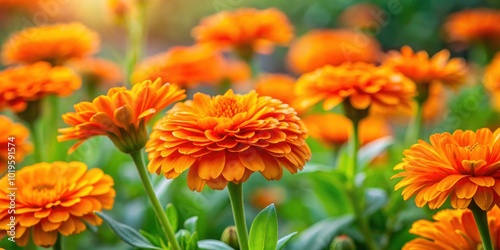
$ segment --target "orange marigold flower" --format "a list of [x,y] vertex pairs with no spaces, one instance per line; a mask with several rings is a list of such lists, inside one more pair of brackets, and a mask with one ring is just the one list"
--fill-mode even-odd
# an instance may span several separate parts
[[483,80],[485,88],[491,93],[492,97],[491,101],[493,106],[496,110],[500,110],[500,53],[497,53],[493,59],[487,67],[486,67]]
[[55,162],[53,163],[41,163],[24,167],[16,172],[16,212],[15,225],[9,225],[11,216],[8,211],[10,200],[9,191],[10,185],[7,175],[0,179],[0,231],[4,234],[10,230],[11,226],[15,227],[15,238],[18,245],[25,246],[31,236],[36,245],[46,247],[54,245],[59,234],[66,236],[80,233],[86,229],[85,223],[92,225],[100,225],[103,221],[92,212],[112,209],[116,192],[113,188],[114,182],[112,178],[101,170],[96,168],[88,170],[86,164],[79,162]]
[[71,69],[61,66],[52,67],[49,63],[43,62],[39,62],[34,64],[6,69],[0,72],[0,109],[8,106],[16,112],[20,112],[25,110],[28,102],[36,101],[48,95],[54,94],[60,96],[68,96],[76,90],[80,88],[81,84],[81,80],[79,76],[74,73]]
[[71,127],[59,129],[59,133],[63,134],[58,136],[58,141],[79,140],[75,145],[71,147],[70,152],[74,151],[79,145],[89,138],[94,136],[103,135],[108,136],[121,151],[127,153],[143,148],[147,140],[146,123],[154,114],[175,102],[185,98],[184,90],[180,90],[177,86],[164,83],[160,78],[153,82],[149,80],[134,85],[130,91],[123,87],[119,87],[111,88],[106,95],[102,95],[96,98],[91,102],[82,102],[74,106],[76,112],[65,113],[62,118]]
[[[410,241],[403,246],[402,250],[423,249],[444,250],[448,249],[465,250],[471,250],[482,249],[482,242],[473,214],[469,209],[457,210],[446,209],[439,212],[432,217],[436,221],[420,220],[413,223],[410,233],[414,234],[421,237]],[[495,207],[488,212],[488,217],[490,234],[492,238],[494,249],[500,249],[500,209]]]
[[361,3],[350,6],[341,13],[339,17],[339,23],[348,28],[357,29],[363,30],[378,29],[387,22],[391,21],[390,20],[385,13],[377,6],[373,4],[369,3]]
[[47,61],[56,64],[61,64],[71,58],[82,58],[97,52],[100,40],[98,34],[79,23],[64,23],[28,28],[13,34],[4,45],[2,49],[2,55],[3,63],[7,64],[26,63],[34,63],[40,61]]
[[[326,114],[315,114],[307,116],[302,120],[308,129],[308,132],[311,137],[329,146],[338,146],[347,143],[352,133],[352,123],[350,119],[342,115],[331,113]],[[391,128],[385,120],[379,117],[370,116],[360,121],[359,138],[362,146],[364,145],[378,139],[392,134]],[[332,128],[332,124],[336,124],[334,128]]]
[[[447,107],[448,94],[442,84],[431,84],[429,87],[427,99],[423,102],[422,111],[423,113],[422,118],[425,123],[430,124],[438,122],[442,120],[447,110],[448,106]],[[378,116],[381,116],[391,120],[397,123],[403,124],[407,124],[410,119],[415,115],[418,105],[416,101],[412,103],[412,109],[398,108],[389,110],[382,108],[372,109],[372,113]]]
[[[32,152],[32,144],[28,142],[29,130],[21,124],[12,122],[9,118],[3,115],[0,115],[0,133],[3,137],[0,137],[0,174],[6,173],[9,159],[9,152],[11,153],[15,152],[15,160],[16,164],[20,163],[28,153]],[[9,151],[9,149],[13,147],[15,151]],[[12,145],[16,146],[9,146],[9,142]]]
[[348,100],[353,107],[361,110],[369,108],[371,106],[378,106],[384,108],[393,108],[399,106],[410,108],[413,96],[415,95],[415,84],[410,80],[401,74],[387,67],[377,66],[359,62],[354,64],[348,63],[336,67],[330,66],[325,66],[312,72],[302,75],[297,81],[295,90],[301,107],[309,107],[323,100],[323,108],[328,111],[341,103]]
[[229,59],[225,59],[224,62],[224,78],[228,80],[232,83],[241,83],[246,81],[250,79],[251,77],[251,69],[249,65],[243,61],[239,60]]
[[176,46],[171,48],[165,53],[159,54],[146,59],[137,66],[132,76],[132,82],[140,82],[146,80],[153,80],[159,77],[168,82],[174,82],[182,86],[192,86],[199,83],[215,83],[223,79],[224,61],[220,53],[206,46]]
[[291,106],[299,113],[305,110],[300,109],[296,103],[296,96],[294,92],[295,83],[295,79],[289,75],[276,73],[272,74],[268,73],[262,75],[257,78],[255,88],[256,92],[260,95],[274,97],[272,98],[278,99]]
[[99,58],[84,58],[82,59],[72,60],[68,63],[70,67],[74,68],[88,83],[100,85],[114,86],[118,84],[122,79],[122,73],[120,67],[115,63],[111,61],[105,59]]
[[237,95],[231,89],[223,95],[213,97],[200,93],[195,94],[193,100],[178,104],[161,120],[157,123],[146,146],[150,162],[148,167],[149,171],[159,174],[163,172],[166,178],[175,178],[189,168],[188,179],[189,189],[201,191],[206,183],[210,188],[219,190],[225,188],[228,182],[237,183],[245,182],[253,172],[259,171],[267,180],[277,180],[281,178],[283,173],[282,166],[294,173],[303,168],[311,153],[309,148],[305,142],[307,136],[305,128],[293,109],[279,100],[264,96],[260,96],[253,91],[244,95]]
[[500,129],[493,132],[488,129],[484,128],[476,131],[466,131],[458,130],[453,133],[433,134],[430,138],[430,143],[420,140],[409,149],[404,151],[405,159],[394,168],[402,171],[391,178],[404,178],[395,186],[396,190],[404,187],[402,194],[405,201],[416,194],[415,203],[421,208],[427,203],[431,209],[440,208],[449,196],[453,208],[460,209],[467,208],[472,200],[483,210],[488,211],[495,205],[500,205],[500,180],[499,176],[500,170]]
[[448,50],[442,50],[430,58],[427,52],[425,51],[414,52],[410,46],[403,46],[400,51],[390,51],[384,61],[384,65],[392,68],[396,71],[400,72],[418,84],[428,84],[434,82],[438,82],[446,85],[457,86],[463,83],[466,79],[467,70],[465,61],[460,58],[454,58],[450,59],[450,54]]
[[445,31],[447,35],[447,39],[452,42],[456,42],[468,44],[476,42],[486,41],[496,43],[500,43],[500,27],[498,24],[500,21],[500,11],[494,9],[481,8],[477,9],[471,9],[460,11],[449,16],[444,26]]
[[219,48],[234,48],[239,52],[247,55],[253,51],[266,54],[271,52],[274,44],[286,45],[293,37],[293,27],[284,13],[277,9],[273,8],[262,10],[247,8],[243,8],[231,12],[224,11],[202,19],[199,25],[192,30],[192,35],[198,43],[205,44]]
[[307,73],[327,65],[337,66],[347,62],[363,62],[372,63],[377,61],[381,51],[380,44],[374,39],[364,33],[348,30],[313,30],[293,42],[288,53],[287,58],[288,64],[293,71],[297,73]]

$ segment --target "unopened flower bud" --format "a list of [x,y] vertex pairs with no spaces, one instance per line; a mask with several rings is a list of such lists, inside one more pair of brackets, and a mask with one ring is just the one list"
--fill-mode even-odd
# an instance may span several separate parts
[[330,245],[330,250],[354,250],[356,249],[355,245],[353,241],[349,236],[345,235],[340,235],[335,237]]
[[223,232],[221,237],[221,241],[225,243],[231,247],[237,250],[239,249],[238,237],[236,228],[234,227],[236,226],[228,226]]

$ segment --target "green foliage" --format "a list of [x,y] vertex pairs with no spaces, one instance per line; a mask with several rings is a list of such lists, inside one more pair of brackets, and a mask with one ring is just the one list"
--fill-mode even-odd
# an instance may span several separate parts
[[249,238],[249,244],[250,250],[259,250],[276,249],[278,238],[278,226],[276,210],[274,204],[271,204],[259,213],[253,222],[250,229]]

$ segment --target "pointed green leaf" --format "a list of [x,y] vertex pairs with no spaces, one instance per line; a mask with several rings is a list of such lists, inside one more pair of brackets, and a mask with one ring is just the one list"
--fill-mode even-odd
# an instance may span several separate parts
[[362,169],[368,165],[378,156],[383,152],[391,145],[394,143],[394,139],[390,136],[386,136],[388,137],[383,137],[369,143],[359,149],[358,156],[358,169]]
[[278,240],[278,244],[277,245],[276,250],[280,250],[284,248],[287,243],[288,243],[291,238],[297,234],[297,232],[292,232],[294,233],[291,233],[285,236]]
[[149,240],[152,244],[157,246],[161,246],[160,242],[161,238],[162,237],[155,236],[144,230],[140,229],[139,231],[141,235],[142,235]]
[[254,220],[251,226],[249,236],[249,246],[250,250],[261,250],[276,249],[278,238],[278,227],[277,216],[274,204],[271,204],[259,213]]
[[198,241],[198,244],[199,250],[235,250],[226,244],[220,241],[214,240],[200,240],[202,241]]
[[193,233],[196,231],[197,227],[197,223],[198,217],[196,216],[195,216],[188,218],[184,223],[184,228],[189,231]]
[[166,214],[168,219],[172,226],[174,232],[176,232],[178,227],[178,215],[177,211],[175,207],[172,203],[168,203],[166,207]]
[[131,246],[138,248],[149,249],[162,249],[153,245],[142,235],[130,226],[120,223],[115,220],[109,216],[103,213],[97,211],[93,213],[95,213],[105,221],[115,233],[118,237]]

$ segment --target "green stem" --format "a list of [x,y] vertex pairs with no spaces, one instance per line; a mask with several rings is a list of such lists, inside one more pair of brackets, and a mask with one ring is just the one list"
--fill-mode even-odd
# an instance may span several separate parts
[[358,152],[359,148],[359,120],[353,120],[352,123],[353,123],[352,130],[353,131],[349,142],[349,155],[350,163],[348,166],[347,174],[347,178],[349,185],[349,189],[354,189],[355,187],[355,179],[357,171]]
[[469,206],[469,208],[472,212],[474,216],[475,221],[479,231],[483,245],[483,249],[486,250],[494,250],[490,235],[487,217],[487,211],[482,210],[475,202],[471,202]]
[[416,114],[412,119],[410,123],[409,124],[408,129],[405,136],[405,146],[408,147],[413,144],[417,142],[417,141],[420,137],[421,130],[423,122],[423,103],[419,102],[418,102]]
[[57,141],[57,137],[58,133],[57,128],[59,127],[58,122],[61,117],[59,114],[59,104],[60,104],[58,96],[49,96],[47,97],[49,112],[50,116],[47,123],[48,139],[46,135],[48,147],[45,153],[49,155],[48,161],[50,162],[63,159],[59,154],[64,151],[60,149],[60,145]]
[[152,205],[156,215],[159,220],[161,226],[164,233],[172,246],[172,250],[181,250],[180,246],[176,239],[174,230],[169,221],[161,204],[157,198],[150,180],[146,171],[141,150],[136,151],[129,153],[135,164],[147,195]]
[[126,63],[126,77],[125,82],[129,88],[132,84],[130,78],[137,63],[142,53],[142,47],[144,42],[145,36],[145,24],[147,5],[146,1],[137,1],[138,7],[137,12],[138,10],[137,16],[133,16],[128,18],[127,29],[128,29],[129,49],[127,50]]
[[53,250],[63,250],[62,237],[64,237],[60,234],[58,234],[56,242],[53,247]]
[[248,239],[248,232],[245,219],[244,210],[243,196],[242,191],[242,184],[229,183],[228,186],[229,195],[234,218],[235,224],[237,230],[238,240],[240,246],[240,250],[249,250]]
[[36,128],[35,122],[27,123],[31,133],[31,137],[33,144],[34,148],[34,152],[33,153],[35,162],[38,163],[43,161],[41,151],[41,147],[39,135]]
[[[348,183],[347,192],[351,200],[352,205],[354,212],[355,217],[359,224],[362,233],[365,239],[365,243],[367,244],[369,249],[374,250],[378,249],[377,244],[376,244],[368,222],[368,218],[362,213],[363,204],[359,201],[364,199],[360,199],[359,197],[364,195],[364,188],[357,189],[355,182],[356,182],[356,178],[358,161],[359,139],[359,125],[360,119],[353,119],[352,121],[353,125],[352,130],[353,132],[350,139],[349,150],[349,154],[350,163],[347,172],[347,177]],[[361,191],[361,194],[358,192]]]

